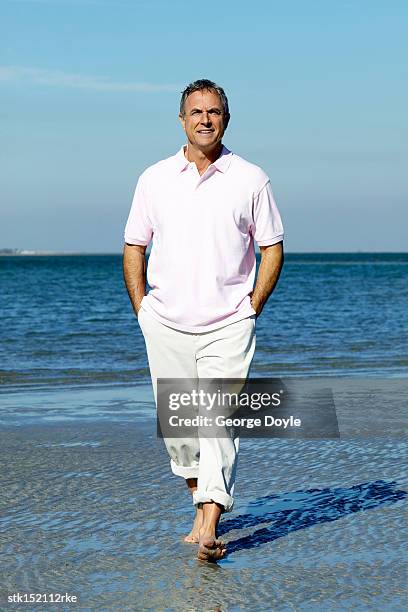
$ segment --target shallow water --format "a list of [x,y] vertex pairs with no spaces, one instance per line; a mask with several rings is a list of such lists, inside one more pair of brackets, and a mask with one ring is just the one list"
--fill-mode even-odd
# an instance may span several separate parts
[[[405,441],[379,438],[340,441],[242,440],[235,509],[221,521],[221,532],[230,549],[227,557],[214,566],[195,561],[196,546],[181,543],[194,513],[182,481],[171,474],[165,449],[155,438],[154,418],[137,417],[134,422],[77,421],[6,428],[1,433],[2,456],[1,543],[1,601],[12,592],[70,593],[78,596],[80,605],[53,609],[222,611],[261,610],[403,610],[405,601],[406,555],[403,536],[408,476],[400,461],[407,448]],[[27,604],[23,608],[11,605],[5,609],[39,609]]]

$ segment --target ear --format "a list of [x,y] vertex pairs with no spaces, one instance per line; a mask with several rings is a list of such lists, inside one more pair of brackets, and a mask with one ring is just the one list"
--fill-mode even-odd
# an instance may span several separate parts
[[229,114],[225,117],[224,124],[224,132],[227,128],[230,120],[230,115]]
[[182,115],[180,112],[179,115],[179,120],[182,126],[184,131],[185,131],[185,124],[186,120],[185,119],[185,115]]

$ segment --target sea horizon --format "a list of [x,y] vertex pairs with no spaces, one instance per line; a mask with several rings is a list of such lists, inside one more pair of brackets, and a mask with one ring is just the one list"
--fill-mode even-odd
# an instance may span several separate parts
[[[23,256],[64,256],[89,255],[93,256],[104,255],[122,255],[122,251],[58,251],[38,249],[0,249],[0,256],[4,257]],[[408,250],[383,251],[379,250],[347,250],[341,251],[333,250],[312,250],[308,251],[290,250],[285,250],[285,255],[360,255],[358,254],[367,255],[373,254],[380,255],[401,255],[408,254]],[[255,253],[259,254],[258,249]],[[150,249],[146,251],[149,253]]]

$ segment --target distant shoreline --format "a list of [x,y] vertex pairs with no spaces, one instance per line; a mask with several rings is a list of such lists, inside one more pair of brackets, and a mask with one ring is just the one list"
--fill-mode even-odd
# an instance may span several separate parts
[[0,256],[7,257],[18,257],[41,256],[83,256],[90,255],[94,256],[99,255],[121,255],[121,252],[72,252],[42,251],[37,251],[25,250],[9,252],[0,250]]
[[[3,249],[5,250],[0,250],[0,257],[21,257],[66,256],[114,256],[122,255],[122,252],[74,252],[64,251],[60,252],[56,251],[15,250]],[[408,251],[362,251],[285,251],[285,255],[348,255],[352,256],[361,255],[407,255]],[[146,252],[149,254],[150,250]]]

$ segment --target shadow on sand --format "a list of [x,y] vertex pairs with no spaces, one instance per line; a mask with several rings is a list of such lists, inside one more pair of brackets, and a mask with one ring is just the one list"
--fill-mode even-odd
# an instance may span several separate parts
[[337,520],[350,514],[375,508],[380,506],[393,504],[407,496],[407,492],[396,489],[397,483],[380,480],[353,486],[349,488],[330,488],[291,492],[279,495],[269,495],[258,498],[249,504],[246,513],[233,518],[222,521],[219,526],[219,536],[232,530],[252,527],[261,524],[270,523],[274,524],[256,530],[252,534],[228,542],[227,551],[228,555],[240,550],[253,548],[286,535],[291,532],[318,524]]

